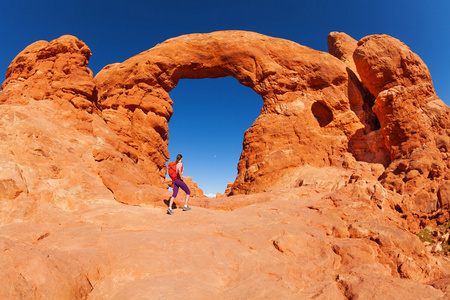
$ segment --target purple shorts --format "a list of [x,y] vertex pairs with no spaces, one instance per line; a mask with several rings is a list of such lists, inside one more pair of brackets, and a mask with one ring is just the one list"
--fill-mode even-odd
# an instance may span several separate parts
[[175,198],[176,198],[178,193],[178,189],[180,188],[188,195],[190,195],[190,191],[185,182],[177,178],[174,182],[173,185],[173,192],[172,197]]

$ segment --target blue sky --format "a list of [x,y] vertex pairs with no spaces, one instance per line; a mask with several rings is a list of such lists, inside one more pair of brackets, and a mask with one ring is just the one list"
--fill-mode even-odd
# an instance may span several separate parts
[[[333,1],[302,0],[252,1],[245,0],[211,1],[132,0],[122,1],[112,0],[106,1],[92,0],[26,1],[22,0],[8,1],[4,0],[0,9],[0,73],[4,75],[8,66],[17,54],[30,44],[38,40],[52,40],[64,34],[71,34],[82,40],[90,47],[92,55],[89,66],[95,74],[108,64],[121,62],[170,38],[191,33],[204,33],[221,30],[246,30],[293,41],[320,51],[327,51],[327,34],[332,31],[345,32],[357,40],[372,34],[388,34],[402,41],[421,57],[430,70],[438,97],[450,104],[450,79],[448,72],[450,65],[450,17],[450,0]],[[249,128],[258,115],[262,105],[261,97],[248,88],[241,85],[232,77],[218,79],[182,80],[170,94],[174,102],[174,114],[169,125],[169,151],[173,159],[179,152],[184,155],[185,174],[193,178],[206,194],[223,192],[228,181],[235,181],[236,169],[242,146],[244,131]]]

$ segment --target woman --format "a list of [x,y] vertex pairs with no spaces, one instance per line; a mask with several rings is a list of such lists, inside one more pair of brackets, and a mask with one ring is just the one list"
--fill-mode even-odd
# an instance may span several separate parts
[[173,215],[174,213],[172,209],[173,202],[176,197],[178,193],[178,189],[181,188],[186,194],[185,202],[184,206],[182,210],[185,211],[191,210],[191,209],[188,205],[189,195],[190,197],[190,191],[186,184],[183,180],[183,173],[184,169],[182,164],[183,158],[181,154],[178,154],[176,160],[176,168],[177,178],[174,180],[173,185],[173,193],[170,199],[169,207],[167,211],[168,215]]

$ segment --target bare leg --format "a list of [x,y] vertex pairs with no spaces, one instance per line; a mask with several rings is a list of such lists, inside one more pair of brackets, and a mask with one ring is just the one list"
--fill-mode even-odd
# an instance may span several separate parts
[[190,196],[188,193],[186,196],[185,202],[185,206],[188,206],[188,201]]
[[170,197],[169,208],[172,209],[173,201],[174,201],[174,197]]

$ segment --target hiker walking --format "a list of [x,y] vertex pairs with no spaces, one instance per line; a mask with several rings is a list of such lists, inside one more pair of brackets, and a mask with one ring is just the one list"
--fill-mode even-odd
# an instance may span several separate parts
[[183,180],[183,174],[184,168],[182,163],[183,159],[182,155],[178,154],[175,162],[171,162],[169,165],[169,175],[173,181],[173,193],[170,199],[169,208],[168,206],[167,213],[170,215],[174,214],[172,207],[174,199],[177,195],[180,187],[186,194],[185,202],[184,206],[182,210],[185,211],[191,210],[192,209],[188,206],[188,202],[190,194],[190,190],[186,184]]

